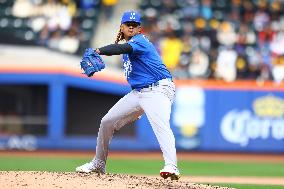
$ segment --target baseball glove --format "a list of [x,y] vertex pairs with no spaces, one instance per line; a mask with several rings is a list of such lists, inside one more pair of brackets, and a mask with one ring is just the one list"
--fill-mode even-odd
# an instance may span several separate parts
[[93,74],[100,71],[105,68],[105,64],[101,57],[95,50],[91,48],[87,48],[80,63],[81,68],[84,72],[84,74],[85,74],[89,77],[93,76]]

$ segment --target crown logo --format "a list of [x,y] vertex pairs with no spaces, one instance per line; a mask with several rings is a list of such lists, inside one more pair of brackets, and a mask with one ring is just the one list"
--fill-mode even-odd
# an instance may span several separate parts
[[256,99],[253,104],[253,109],[256,115],[257,115],[260,117],[274,117],[279,118],[284,116],[284,101],[282,98],[276,97],[271,94],[257,99]]

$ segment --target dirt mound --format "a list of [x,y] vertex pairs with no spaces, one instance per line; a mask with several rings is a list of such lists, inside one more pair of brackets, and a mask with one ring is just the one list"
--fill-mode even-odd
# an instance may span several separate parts
[[95,173],[93,174],[86,174],[70,172],[50,172],[28,171],[0,171],[0,177],[1,189],[21,189],[25,188],[34,189],[47,189],[58,188],[71,189],[88,188],[111,189],[132,189],[136,188],[143,189],[183,189],[224,189],[228,187],[224,187],[205,185],[198,184],[182,181],[177,181],[165,180],[161,178],[148,177],[144,176],[137,176],[117,174],[111,174],[99,175]]

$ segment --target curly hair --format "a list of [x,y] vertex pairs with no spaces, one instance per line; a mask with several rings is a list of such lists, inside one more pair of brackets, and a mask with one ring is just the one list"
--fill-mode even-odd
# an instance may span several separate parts
[[121,30],[120,28],[116,38],[115,43],[116,44],[117,44],[121,41],[125,39],[123,32]]

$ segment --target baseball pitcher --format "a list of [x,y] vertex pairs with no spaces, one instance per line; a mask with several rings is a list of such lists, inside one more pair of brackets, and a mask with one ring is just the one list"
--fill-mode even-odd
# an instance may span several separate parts
[[[175,86],[172,80],[172,76],[163,63],[157,51],[153,45],[145,35],[141,34],[141,23],[139,13],[132,11],[128,11],[123,13],[119,32],[116,39],[115,43],[100,48],[94,49],[90,48],[86,50],[81,62],[81,66],[87,76],[90,77],[95,73],[104,69],[105,64],[100,55],[118,55],[123,54],[123,65],[125,77],[133,90],[126,95],[115,104],[102,119],[99,130],[97,139],[96,154],[92,161],[76,168],[76,172],[84,172],[86,173],[95,172],[103,174],[106,172],[106,163],[109,149],[109,145],[115,131],[131,122],[135,121],[140,116],[145,113],[152,127],[161,149],[165,163],[164,167],[160,172],[160,176],[166,179],[179,180],[180,174],[177,165],[176,151],[175,144],[175,139],[172,131],[170,127],[170,121],[171,107],[175,93]],[[127,42],[120,44],[118,43],[124,40]]]

